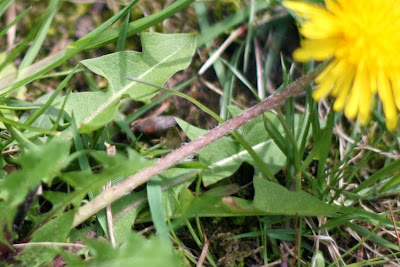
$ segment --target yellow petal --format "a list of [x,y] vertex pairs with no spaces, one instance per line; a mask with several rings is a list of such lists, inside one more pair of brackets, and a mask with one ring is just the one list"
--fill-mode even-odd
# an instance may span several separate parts
[[313,59],[321,61],[331,58],[334,54],[336,49],[337,40],[333,39],[323,39],[319,40],[301,40],[301,48],[294,51],[293,55],[294,59],[298,61],[303,62],[309,61]]
[[365,68],[361,67],[358,73],[356,78],[359,83],[360,91],[362,90],[362,92],[360,95],[360,106],[359,104],[360,109],[359,114],[360,124],[365,126],[369,119],[370,115],[371,99],[372,95],[370,87],[370,81],[368,75],[368,74]]
[[315,80],[317,83],[321,83],[325,80],[324,79],[331,75],[332,70],[333,70],[338,63],[338,61],[336,60],[332,60],[325,68],[317,77]]
[[282,4],[287,8],[292,10],[296,12],[297,14],[303,18],[308,19],[314,16],[318,17],[319,16],[325,16],[330,13],[328,12],[324,9],[324,8],[309,4],[300,2],[290,1],[284,1]]
[[313,98],[317,101],[328,95],[332,87],[335,82],[336,77],[332,75],[331,76],[332,69],[334,69],[337,64],[337,61],[332,61],[319,75],[315,80],[315,81],[318,85],[317,89],[313,92]]
[[353,119],[357,117],[358,111],[359,113],[360,97],[362,92],[362,88],[360,88],[360,78],[358,74],[356,73],[354,80],[353,86],[352,86],[348,101],[347,102],[345,108],[345,113],[346,117]]
[[392,85],[393,94],[395,103],[398,110],[400,110],[400,73],[396,71],[395,71],[391,74],[393,75],[391,79]]
[[326,17],[318,17],[314,18],[309,22],[307,22],[303,24],[300,32],[301,32],[303,36],[309,39],[316,39],[331,38],[338,37],[341,33],[340,28],[338,24],[339,22],[332,16],[328,17],[324,16]]
[[336,16],[339,12],[340,14],[340,7],[337,2],[336,0],[325,0],[325,4],[327,9],[328,10],[332,13],[336,14]]
[[370,89],[372,94],[376,94],[378,89],[377,84],[377,74],[375,70],[371,70],[369,71]]
[[[337,79],[337,83],[333,89],[332,90],[331,94],[332,96],[336,96],[340,91],[343,83],[343,80],[347,79],[350,79],[350,83],[347,83],[350,85],[353,79],[354,74],[353,67],[348,65],[344,60],[339,60],[338,63],[332,71],[332,75],[334,75],[338,77]],[[351,77],[349,78],[348,76],[351,72]]]
[[327,81],[318,85],[317,89],[313,92],[313,98],[317,101],[318,101],[328,95],[331,89],[332,89],[333,83],[328,81]]
[[335,102],[333,107],[335,111],[339,111],[343,110],[344,106],[348,96],[348,92],[349,92],[352,85],[354,76],[353,73],[345,73],[342,81],[340,85],[339,84],[340,88],[338,88],[338,94]]
[[386,120],[386,125],[388,129],[388,130],[393,131],[397,126],[397,110],[395,106],[392,92],[390,84],[388,78],[385,73],[381,70],[380,72],[379,70],[378,81],[378,92],[383,105],[383,109],[385,114]]

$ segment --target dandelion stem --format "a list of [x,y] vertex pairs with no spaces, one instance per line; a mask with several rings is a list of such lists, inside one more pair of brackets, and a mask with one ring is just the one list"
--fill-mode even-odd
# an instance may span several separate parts
[[295,81],[285,89],[269,97],[262,102],[248,109],[238,116],[218,126],[206,134],[174,151],[159,160],[155,165],[147,167],[132,175],[122,182],[112,187],[105,191],[88,203],[78,209],[75,215],[72,227],[75,227],[104,208],[133,190],[148,181],[153,177],[174,166],[186,158],[196,153],[203,148],[235,130],[270,109],[278,105],[284,101],[289,97],[293,96],[302,90],[314,80],[321,71],[323,66],[319,66],[308,74]]

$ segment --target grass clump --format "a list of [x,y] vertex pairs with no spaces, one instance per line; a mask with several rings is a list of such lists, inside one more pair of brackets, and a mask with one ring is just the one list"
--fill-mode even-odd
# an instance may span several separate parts
[[1,25],[0,34],[1,59],[0,66],[1,175],[0,182],[0,257],[3,265],[56,266],[70,265],[74,266],[111,264],[139,266],[275,266],[334,266],[399,265],[398,207],[399,178],[398,133],[388,131],[379,104],[372,112],[372,119],[365,127],[345,118],[342,113],[333,111],[331,98],[314,102],[312,82],[327,63],[295,63],[291,55],[299,45],[299,37],[293,17],[279,1],[227,1],[216,3],[189,0],[142,2],[137,1],[97,3],[50,1],[48,5],[23,3],[7,0],[0,4]]

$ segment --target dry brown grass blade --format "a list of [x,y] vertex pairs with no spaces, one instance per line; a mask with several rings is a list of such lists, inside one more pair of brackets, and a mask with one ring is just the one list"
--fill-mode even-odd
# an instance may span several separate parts
[[391,206],[390,204],[388,205],[389,209],[390,215],[394,228],[395,233],[396,235],[397,243],[399,247],[400,250],[400,239],[399,232],[398,232],[396,223],[394,217]]

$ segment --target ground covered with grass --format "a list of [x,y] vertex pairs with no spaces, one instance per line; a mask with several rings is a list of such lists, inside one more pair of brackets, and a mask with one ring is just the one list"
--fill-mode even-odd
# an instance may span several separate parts
[[[399,234],[399,130],[387,131],[381,103],[378,99],[367,123],[349,119],[332,109],[334,100],[328,96],[316,103],[312,95],[315,86],[312,82],[326,62],[297,63],[292,57],[302,38],[297,29],[301,19],[277,0],[215,1],[173,0],[159,1],[21,1],[5,0],[0,3],[0,141],[1,146],[0,199],[0,261],[2,266],[354,266],[399,266],[400,239]],[[323,1],[310,1],[323,6]]]

